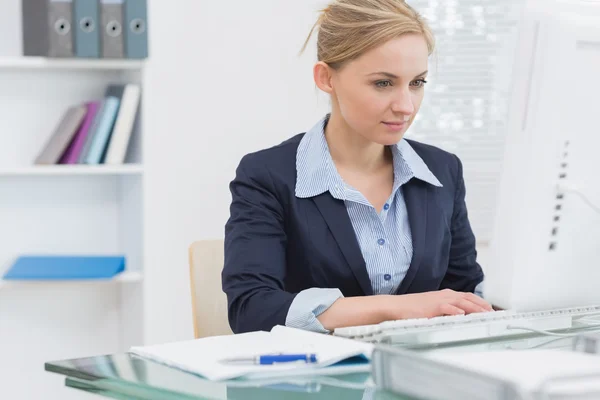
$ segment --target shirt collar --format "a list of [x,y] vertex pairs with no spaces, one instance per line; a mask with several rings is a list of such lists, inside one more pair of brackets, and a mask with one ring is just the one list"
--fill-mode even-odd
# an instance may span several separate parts
[[[296,162],[297,177],[295,191],[296,197],[307,198],[317,196],[327,191],[336,199],[345,200],[345,185],[333,162],[325,136],[325,127],[329,118],[328,114],[316,124],[303,136],[297,149]],[[402,139],[398,144],[392,146],[392,150],[394,166],[394,190],[414,177],[435,186],[442,187],[442,185],[422,159],[414,150],[406,140]]]
[[414,177],[433,186],[440,187],[444,187],[441,183],[431,171],[423,160],[416,152],[406,139],[403,139],[391,148],[394,155],[394,159],[395,167],[394,165],[395,174],[398,169],[396,161],[397,161],[408,166],[412,172]]

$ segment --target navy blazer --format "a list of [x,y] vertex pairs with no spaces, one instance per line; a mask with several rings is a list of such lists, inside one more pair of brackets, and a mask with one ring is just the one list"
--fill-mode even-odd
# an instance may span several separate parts
[[[222,276],[222,287],[228,298],[228,315],[231,328],[236,333],[270,329],[276,325],[285,325],[287,313],[297,293],[308,288],[338,288],[345,297],[372,295],[373,291],[365,263],[344,202],[335,199],[327,192],[312,198],[303,199],[295,197],[297,148],[304,134],[300,134],[274,147],[244,156],[237,169],[235,178],[230,185],[232,196],[229,219],[225,227],[225,261]],[[425,144],[409,141],[412,147],[444,187],[436,187],[414,178],[401,187],[408,211],[413,243],[413,258],[406,276],[397,290],[397,294],[417,293],[449,288],[457,291],[472,292],[483,279],[483,272],[476,260],[475,238],[469,222],[465,202],[465,190],[461,162],[455,155]]]

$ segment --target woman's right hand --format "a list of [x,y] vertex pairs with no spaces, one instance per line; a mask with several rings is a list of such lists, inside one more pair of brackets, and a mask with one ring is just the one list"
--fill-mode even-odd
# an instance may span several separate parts
[[472,293],[457,292],[449,289],[444,290],[413,294],[393,296],[386,306],[387,313],[390,320],[421,318],[430,318],[438,316],[451,315],[461,315],[473,313],[493,311],[492,306],[478,296]]

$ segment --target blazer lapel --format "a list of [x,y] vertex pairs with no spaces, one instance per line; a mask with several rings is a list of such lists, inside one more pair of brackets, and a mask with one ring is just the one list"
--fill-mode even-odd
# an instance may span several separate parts
[[425,249],[427,229],[428,199],[428,184],[414,178],[403,186],[403,194],[407,209],[412,238],[413,248],[413,255],[409,269],[397,292],[398,294],[402,294],[406,293],[420,268]]
[[344,256],[360,285],[365,295],[373,295],[372,287],[368,273],[366,269],[366,264],[363,257],[352,225],[343,201],[334,199],[328,192],[312,198],[330,229]]

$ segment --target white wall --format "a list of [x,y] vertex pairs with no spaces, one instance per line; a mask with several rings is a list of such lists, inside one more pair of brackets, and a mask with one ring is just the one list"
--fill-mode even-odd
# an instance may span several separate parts
[[162,250],[146,261],[146,316],[148,332],[147,341],[151,343],[191,337],[192,331],[189,295],[187,247],[193,240],[222,237],[230,203],[229,184],[239,161],[245,153],[276,144],[293,135],[308,130],[329,108],[327,99],[319,96],[312,80],[313,50],[299,58],[298,53],[317,15],[319,0],[288,1],[274,0],[224,2],[189,0],[178,0],[176,7],[172,2],[151,0],[150,18],[151,46],[151,60],[145,79],[147,100],[145,106],[146,124],[147,199],[146,212],[151,214],[152,225],[145,227],[149,248]]
[[188,338],[192,336],[191,315],[189,297],[187,247],[193,240],[222,237],[230,200],[228,184],[240,159],[245,153],[275,144],[295,134],[309,129],[329,109],[328,100],[317,92],[312,79],[312,65],[315,60],[314,44],[304,56],[299,58],[298,53],[317,16],[317,11],[325,2],[316,0],[302,1],[261,0],[257,2],[178,0],[176,8],[171,2],[151,0],[151,61],[145,80],[147,91],[146,116],[148,213],[152,214],[152,226],[147,226],[148,246],[162,249],[153,259],[147,260],[146,303],[148,337],[150,343]]

